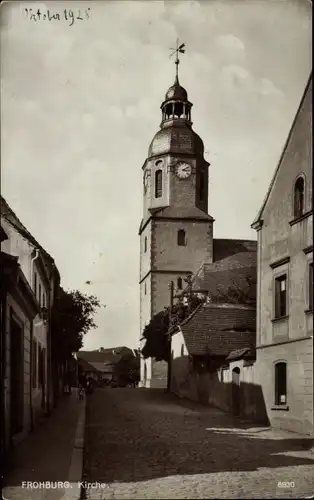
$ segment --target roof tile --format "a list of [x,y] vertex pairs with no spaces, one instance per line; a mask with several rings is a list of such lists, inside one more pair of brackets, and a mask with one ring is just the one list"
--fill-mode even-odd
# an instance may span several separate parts
[[204,304],[189,321],[185,322],[181,327],[188,351],[191,355],[217,355],[226,356],[232,351],[236,349],[251,348],[255,348],[256,340],[255,326],[256,314],[255,308],[229,304],[225,305]]
[[240,253],[253,252],[257,251],[257,240],[247,240],[225,239],[214,239],[213,244],[213,261],[215,262],[226,258],[233,255]]

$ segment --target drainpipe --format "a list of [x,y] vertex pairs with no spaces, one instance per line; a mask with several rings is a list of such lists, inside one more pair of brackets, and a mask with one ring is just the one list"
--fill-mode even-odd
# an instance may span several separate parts
[[[32,319],[30,329],[30,378],[29,376],[30,383],[30,388],[29,392],[30,396],[30,430],[32,431],[34,430],[34,426],[33,403],[33,350],[34,328],[34,322]],[[39,249],[35,249],[35,256],[31,260],[31,286],[36,298],[36,290],[34,290],[34,263],[39,257]]]
[[[32,289],[34,289],[34,272],[33,274],[34,267],[34,263],[39,257],[39,249],[35,249],[35,255],[31,260],[31,279]],[[36,289],[35,291],[35,296],[36,294]]]

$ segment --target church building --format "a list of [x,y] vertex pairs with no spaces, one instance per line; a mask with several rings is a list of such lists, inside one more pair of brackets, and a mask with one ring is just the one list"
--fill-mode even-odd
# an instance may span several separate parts
[[[195,275],[204,264],[209,265],[220,258],[218,249],[237,245],[237,249],[232,248],[232,252],[241,251],[238,247],[242,248],[242,242],[238,240],[213,240],[213,217],[208,214],[208,194],[209,164],[204,157],[204,145],[202,140],[192,129],[192,104],[189,100],[187,92],[178,81],[178,57],[175,64],[177,69],[174,84],[169,88],[161,105],[162,115],[160,129],[155,135],[149,147],[148,156],[143,166],[143,217],[139,228],[140,242],[140,340],[140,350],[144,347],[145,342],[142,338],[143,331],[152,318],[170,304],[169,282],[174,282],[175,291],[179,293],[185,286],[185,278],[190,275]],[[141,387],[165,388],[167,384],[167,362],[141,358]],[[256,252],[256,242],[245,242],[254,247],[252,250]]]

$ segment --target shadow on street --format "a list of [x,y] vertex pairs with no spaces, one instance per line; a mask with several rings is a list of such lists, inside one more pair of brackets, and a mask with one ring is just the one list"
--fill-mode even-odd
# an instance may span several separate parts
[[314,466],[314,458],[309,450],[313,445],[313,440],[291,433],[291,438],[281,437],[279,433],[255,426],[248,422],[242,422],[214,408],[206,408],[200,405],[181,400],[160,390],[134,389],[106,389],[97,391],[89,398],[87,412],[85,463],[85,472],[84,479],[90,481],[100,481],[108,484],[115,482],[135,482],[176,475],[209,474],[228,471],[252,471],[263,468],[274,468],[307,465]]

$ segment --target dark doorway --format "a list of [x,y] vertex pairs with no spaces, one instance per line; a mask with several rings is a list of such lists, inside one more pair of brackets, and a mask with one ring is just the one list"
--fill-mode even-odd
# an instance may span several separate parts
[[11,384],[10,393],[10,410],[11,436],[15,435],[23,430],[24,406],[23,402],[24,396],[24,337],[22,328],[14,319],[11,313],[10,324],[10,380]]
[[233,413],[236,417],[240,415],[240,369],[237,367],[232,370],[232,399]]

